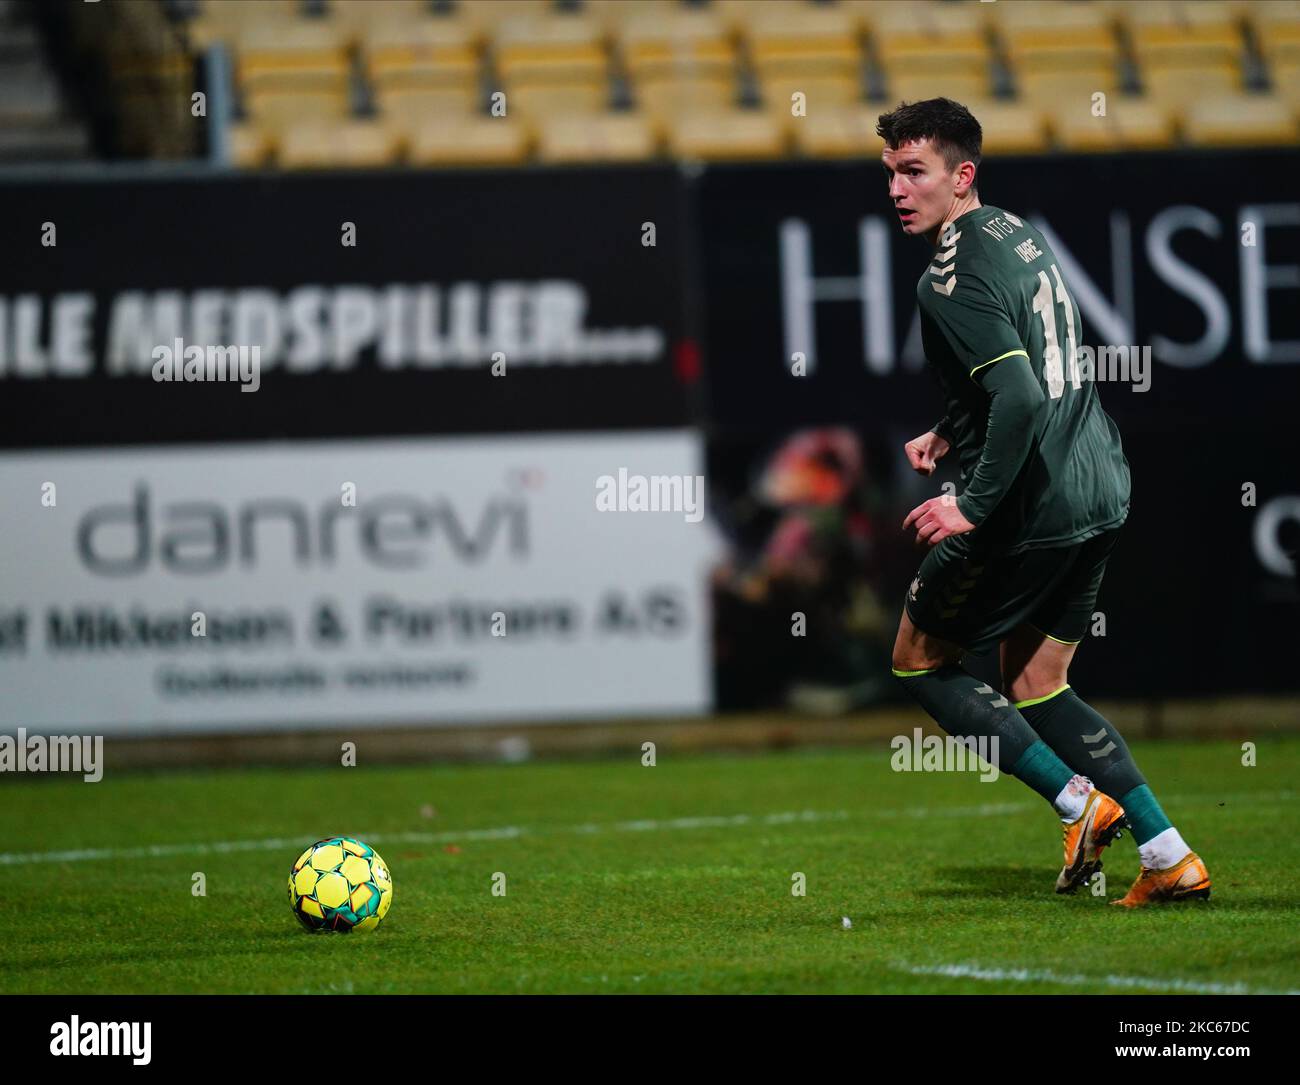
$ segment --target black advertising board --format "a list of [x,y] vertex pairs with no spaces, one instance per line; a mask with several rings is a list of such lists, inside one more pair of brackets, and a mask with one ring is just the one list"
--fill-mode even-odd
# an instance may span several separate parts
[[[1300,258],[1300,153],[1283,151],[990,160],[980,168],[982,200],[1033,220],[1051,240],[1084,321],[1082,344],[1111,351],[1111,376],[1124,377],[1122,347],[1129,348],[1127,377],[1100,385],[1101,404],[1117,421],[1132,468],[1132,510],[1102,588],[1098,623],[1071,674],[1081,688],[1100,695],[1191,696],[1218,691],[1295,689],[1293,649],[1299,612],[1295,569],[1300,534]],[[777,550],[791,509],[759,514],[759,480],[796,431],[813,431],[827,441],[854,442],[855,485],[871,504],[837,511],[866,525],[855,545],[874,601],[895,617],[921,556],[899,547],[897,526],[909,510],[959,477],[950,463],[926,480],[909,471],[901,446],[943,414],[938,392],[923,368],[915,287],[931,256],[926,242],[901,235],[879,162],[713,166],[696,180],[703,290],[701,305],[712,492],[736,552]],[[888,655],[893,626],[872,633],[877,655]],[[754,629],[753,616],[743,616],[736,628]]]
[[[687,419],[682,374],[689,376],[694,348],[682,342],[682,187],[674,168],[601,170],[209,176],[205,178],[1,183],[0,386],[6,421],[0,438],[7,447],[276,438],[604,429],[680,425]],[[195,346],[232,351],[217,358],[239,373],[237,350],[258,347],[258,390],[248,395],[233,383],[157,381],[152,367]]]
[[[1027,217],[1051,239],[1084,320],[1083,346],[1150,349],[1151,367],[1143,379],[1118,380],[1100,390],[1106,409],[1119,421],[1161,429],[1192,422],[1250,426],[1262,418],[1286,418],[1300,399],[1300,189],[1295,180],[1300,151],[990,160],[980,167],[982,201]],[[930,257],[926,241],[902,235],[887,195],[886,176],[876,161],[709,168],[697,182],[702,239],[707,390],[714,424],[744,429],[889,417],[914,425],[930,418],[936,400],[926,397],[914,291]],[[805,358],[806,376],[791,375],[796,350]],[[1139,375],[1140,354],[1128,372]]]

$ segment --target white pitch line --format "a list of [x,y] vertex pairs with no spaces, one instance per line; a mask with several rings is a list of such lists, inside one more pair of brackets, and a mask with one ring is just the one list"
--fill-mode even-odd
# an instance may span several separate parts
[[[647,832],[843,821],[856,816],[847,811],[814,811],[807,810],[759,815],[704,816],[622,821],[605,825],[590,823],[549,827],[511,826],[426,833],[416,832],[357,834],[360,838],[373,843],[420,843],[431,844],[515,838],[528,835],[576,834],[585,835],[607,832]],[[180,844],[165,844],[119,848],[92,848],[26,853],[0,853],[0,866],[107,860],[162,858],[180,855],[204,855],[266,850],[288,850],[305,846],[303,838],[275,838],[258,840]],[[915,807],[890,810],[864,811],[861,816],[872,818],[913,817],[982,817],[997,816],[1031,808],[1029,804],[1002,803],[950,808]]]
[[925,966],[894,962],[890,967],[910,974],[965,978],[987,981],[1041,982],[1071,986],[1085,986],[1098,985],[1118,989],[1153,988],[1187,993],[1236,995],[1253,994],[1300,994],[1300,990],[1279,991],[1249,987],[1241,983],[1229,984],[1195,981],[1177,978],[1108,975],[1092,976],[1077,974],[1063,974],[1044,969],[983,967],[970,964],[956,964]]
[[[358,834],[363,839],[377,843],[451,843],[462,841],[509,839],[527,835],[578,834],[586,835],[605,832],[644,832],[837,821],[858,817],[865,819],[995,817],[1027,811],[1037,805],[1029,802],[1005,802],[953,807],[922,806],[864,811],[799,811],[757,815],[705,816],[625,821],[603,825],[592,823],[550,827],[509,826],[428,833]],[[180,855],[202,855],[299,848],[305,846],[302,838],[277,838],[247,841],[166,844],[120,848],[92,848],[26,853],[0,853],[0,866],[123,859],[163,858]],[[1296,792],[1289,791],[1227,794],[1219,798],[1252,804],[1296,797]],[[1166,796],[1166,802],[1201,802],[1209,796]]]

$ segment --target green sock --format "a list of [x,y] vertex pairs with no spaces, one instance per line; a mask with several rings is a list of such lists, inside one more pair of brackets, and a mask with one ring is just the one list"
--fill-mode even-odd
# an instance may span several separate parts
[[1171,828],[1172,824],[1157,801],[1149,786],[1143,783],[1117,799],[1124,810],[1130,824],[1135,840],[1140,847],[1167,829]]
[[1041,738],[1031,745],[1010,770],[1011,774],[1025,783],[1052,804],[1074,774]]
[[913,672],[895,670],[894,674],[908,691],[946,732],[959,738],[970,737],[996,739],[997,767],[1020,779],[1052,804],[1074,773],[1037,734],[1005,696],[953,663],[936,669]]
[[1017,703],[1018,710],[1031,727],[1075,773],[1088,777],[1100,791],[1116,799],[1147,783],[1137,766],[1121,734],[1109,721],[1079,697],[1067,684],[1052,694]]

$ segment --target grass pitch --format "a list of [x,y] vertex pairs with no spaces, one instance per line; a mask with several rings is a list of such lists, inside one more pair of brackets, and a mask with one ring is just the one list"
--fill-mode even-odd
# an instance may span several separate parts
[[[1300,740],[1260,743],[1257,768],[1243,768],[1238,743],[1138,743],[1133,751],[1173,821],[1207,862],[1214,884],[1212,901],[1126,912],[1087,892],[1060,898],[1051,891],[1061,861],[1059,824],[1043,802],[1011,777],[983,784],[972,774],[894,773],[886,749],[687,757],[661,748],[657,767],[642,767],[638,747],[619,760],[508,765],[327,768],[113,775],[94,785],[54,778],[0,780],[0,915],[0,992],[79,993],[573,993],[1260,992],[1300,990],[1300,919],[1295,874],[1300,864]],[[394,873],[394,905],[382,927],[370,935],[308,935],[290,914],[285,885],[290,864],[308,843],[335,832],[357,836],[375,845]],[[1129,835],[1106,852],[1107,898],[1122,896],[1138,867]],[[206,896],[191,894],[197,871],[206,877]],[[797,872],[806,878],[806,895],[792,894]],[[504,875],[505,895],[492,895],[497,874]]]

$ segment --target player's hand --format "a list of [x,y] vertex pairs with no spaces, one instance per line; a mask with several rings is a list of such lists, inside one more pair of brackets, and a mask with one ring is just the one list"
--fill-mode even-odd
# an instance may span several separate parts
[[974,530],[975,526],[960,513],[955,496],[946,494],[928,500],[912,510],[903,523],[903,531],[912,528],[916,531],[915,543],[933,546],[951,535],[958,535]]
[[945,438],[933,432],[928,432],[907,443],[905,449],[910,464],[914,470],[923,475],[929,476],[935,469],[936,463],[950,450],[950,444]]

